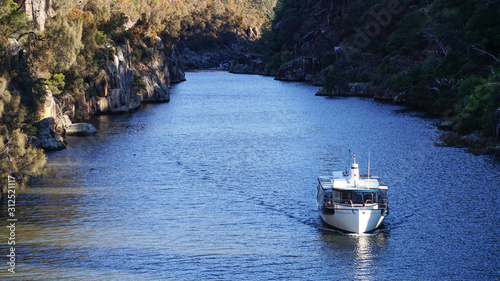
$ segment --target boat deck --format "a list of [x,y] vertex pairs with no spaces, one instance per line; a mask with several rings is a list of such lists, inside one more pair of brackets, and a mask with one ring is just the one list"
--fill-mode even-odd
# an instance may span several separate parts
[[[356,187],[352,185],[349,184],[348,178],[347,176],[343,176],[343,175],[340,171],[340,174],[334,173],[334,175],[330,176],[320,176],[318,179],[320,184],[323,189],[332,189],[333,187],[333,183],[335,179],[339,179],[346,180],[348,184],[345,188],[341,188],[344,189],[352,190],[367,189],[363,186],[360,186]],[[370,178],[361,176],[363,177],[360,177],[360,182],[362,182],[365,180],[372,179],[376,179],[378,182],[378,188],[383,188],[381,189],[387,188],[386,184],[379,178],[375,176],[371,176]]]

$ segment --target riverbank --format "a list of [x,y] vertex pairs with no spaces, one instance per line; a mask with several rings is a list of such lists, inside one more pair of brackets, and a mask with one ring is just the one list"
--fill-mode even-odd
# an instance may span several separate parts
[[[479,130],[472,133],[464,135],[460,134],[454,129],[460,127],[455,120],[449,116],[451,110],[444,113],[430,113],[417,109],[415,109],[428,114],[433,118],[437,118],[436,127],[443,132],[437,145],[442,146],[461,148],[467,148],[471,153],[480,154],[493,155],[500,159],[500,108],[498,108],[492,121],[493,130],[496,134],[493,136],[483,136]],[[344,91],[340,91],[336,92],[322,88],[316,94],[316,96],[335,97],[363,97],[372,98],[378,101],[387,102],[399,105],[405,105],[406,100],[404,93],[395,95],[386,91],[377,91],[375,87],[370,83],[348,83],[348,88]]]
[[[272,71],[270,65],[265,63],[261,57],[255,55],[251,56],[250,55],[234,60],[229,66],[229,72],[237,74],[254,74],[272,76],[277,80],[285,81],[304,82],[309,82],[315,85],[324,86],[328,73],[332,70],[328,68],[322,69],[313,58],[301,57],[293,59],[290,62],[283,65],[277,70]],[[435,112],[431,114],[432,118],[437,118],[436,126],[443,131],[439,141],[436,145],[441,146],[468,148],[471,153],[493,155],[500,159],[500,108],[498,108],[492,121],[494,136],[483,136],[477,131],[470,134],[461,135],[454,129],[459,127],[454,119],[449,117],[451,110],[441,114]],[[325,97],[358,97],[371,98],[378,101],[386,102],[405,106],[407,101],[407,97],[406,93],[395,94],[389,90],[381,90],[372,82],[357,82],[353,83],[347,83],[342,86],[330,88],[323,87],[319,89],[315,95]],[[378,80],[378,84],[383,83]]]
[[[500,50],[494,35],[500,31],[500,23],[494,12],[500,8],[499,3],[486,3],[469,0],[455,3],[443,1],[433,1],[416,4],[410,1],[355,2],[351,1],[327,4],[316,1],[306,1],[302,4],[287,0],[276,9],[276,17],[253,49],[255,53],[236,59],[234,72],[259,73],[271,74],[281,81],[310,81],[325,88],[317,95],[332,96],[360,96],[386,100],[428,113],[453,123],[452,130],[458,134],[458,142],[466,144],[488,143],[491,137],[494,149],[500,138],[500,117],[494,114],[500,109],[500,60],[497,56]],[[444,16],[443,11],[452,11],[453,17]],[[482,139],[476,142],[476,136]],[[490,27],[486,32],[484,26]]]
[[[15,199],[18,207],[16,233],[23,240],[18,250],[23,255],[16,278],[22,280],[86,279],[106,280],[111,277],[134,280],[319,280],[328,279],[351,280],[377,278],[387,280],[429,280],[454,279],[473,279],[480,274],[484,280],[496,280],[497,269],[484,264],[499,259],[493,250],[500,241],[499,230],[495,223],[497,204],[484,204],[486,194],[495,194],[497,187],[493,184],[500,176],[500,164],[489,157],[475,156],[460,149],[451,149],[433,146],[438,133],[432,129],[433,121],[391,105],[358,98],[323,99],[314,96],[317,87],[304,83],[284,83],[265,76],[233,75],[223,72],[205,72],[186,73],[188,82],[172,86],[170,102],[144,107],[132,114],[100,116],[99,136],[70,139],[71,148],[50,155],[47,174]],[[315,203],[317,176],[346,166],[349,147],[366,161],[371,148],[371,171],[381,177],[393,189],[390,214],[382,227],[369,235],[353,236],[327,228],[321,223]],[[4,227],[0,236],[9,237],[8,229]],[[362,109],[364,114],[352,114],[353,109]],[[348,119],[351,123],[348,130],[344,125]]]

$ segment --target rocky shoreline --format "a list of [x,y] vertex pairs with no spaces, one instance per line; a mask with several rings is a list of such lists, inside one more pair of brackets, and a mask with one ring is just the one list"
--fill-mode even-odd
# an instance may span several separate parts
[[161,103],[170,101],[169,87],[171,83],[177,83],[185,81],[184,67],[182,61],[178,59],[175,50],[165,50],[162,40],[158,37],[155,41],[154,47],[149,49],[147,63],[140,62],[134,64],[132,58],[132,48],[127,44],[114,47],[109,45],[108,48],[113,55],[106,67],[87,86],[88,91],[95,93],[89,97],[85,95],[75,103],[69,93],[62,93],[56,96],[47,86],[45,90],[45,100],[39,110],[40,121],[36,124],[39,132],[37,137],[31,137],[30,144],[48,151],[55,151],[67,148],[63,137],[68,135],[85,136],[98,133],[92,125],[85,123],[72,123],[76,119],[87,119],[94,115],[111,114],[130,112],[139,109],[143,103]]
[[[242,59],[234,60],[228,67],[229,72],[237,74],[256,74],[261,75],[274,76],[276,80],[303,82],[310,82],[321,87],[325,84],[326,76],[329,71],[328,67],[322,70],[317,59],[308,57],[298,57],[280,66],[279,70],[270,70],[269,65],[263,62],[261,58],[248,55]],[[442,146],[462,148],[468,148],[471,153],[493,155],[500,159],[500,108],[498,108],[494,116],[493,125],[494,137],[483,137],[477,132],[468,135],[462,136],[452,130],[457,125],[443,117],[437,126],[443,133],[436,145]],[[347,83],[347,86],[331,89],[321,88],[316,94],[316,96],[332,97],[359,97],[372,98],[378,101],[388,102],[401,105],[405,103],[406,99],[406,93],[393,93],[388,90],[381,91],[371,82],[358,82],[354,83]]]

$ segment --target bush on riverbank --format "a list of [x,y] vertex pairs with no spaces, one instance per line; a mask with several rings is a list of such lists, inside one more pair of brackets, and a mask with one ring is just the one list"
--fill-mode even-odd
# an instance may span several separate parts
[[40,175],[43,167],[46,161],[45,155],[41,149],[38,149],[30,145],[29,138],[24,132],[29,131],[30,127],[30,123],[24,123],[28,120],[26,107],[22,106],[20,93],[15,90],[13,91],[8,89],[9,79],[5,73],[0,79],[0,178],[1,189],[0,198],[7,187],[7,180],[8,176],[14,177],[21,186],[29,177]]
[[0,198],[6,190],[8,176],[15,177],[19,184],[23,184],[30,176],[40,175],[46,160],[44,153],[40,150],[30,145],[30,139],[26,134],[36,134],[36,129],[33,125],[36,118],[34,113],[37,100],[36,94],[30,89],[38,82],[30,76],[29,68],[23,62],[23,58],[16,55],[19,48],[16,40],[12,40],[12,37],[30,43],[29,24],[26,15],[18,10],[18,5],[11,0],[0,0],[0,19],[0,185]]

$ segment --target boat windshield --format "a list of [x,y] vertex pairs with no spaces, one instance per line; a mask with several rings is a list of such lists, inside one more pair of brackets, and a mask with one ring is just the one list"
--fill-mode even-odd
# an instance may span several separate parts
[[350,191],[350,192],[335,191],[334,197],[334,201],[335,203],[346,204],[364,204],[379,203],[379,192],[354,192]]

